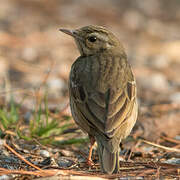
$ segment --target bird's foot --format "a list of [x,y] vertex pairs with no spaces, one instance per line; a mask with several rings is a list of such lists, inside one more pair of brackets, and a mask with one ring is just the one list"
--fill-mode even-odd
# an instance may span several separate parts
[[87,159],[86,164],[91,167],[95,165],[93,161],[91,159]]

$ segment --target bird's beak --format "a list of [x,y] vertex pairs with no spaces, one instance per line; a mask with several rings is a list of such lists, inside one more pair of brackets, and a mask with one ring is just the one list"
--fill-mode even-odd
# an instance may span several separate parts
[[74,37],[74,30],[63,29],[59,29],[59,31],[60,31],[73,37]]

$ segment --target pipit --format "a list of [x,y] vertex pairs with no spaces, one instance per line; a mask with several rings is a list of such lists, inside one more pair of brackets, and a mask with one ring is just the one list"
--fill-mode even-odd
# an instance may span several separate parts
[[95,141],[97,141],[99,161],[103,172],[110,174],[119,172],[119,155],[120,147],[119,147],[121,140],[127,137],[131,131],[136,121],[138,109],[136,93],[136,82],[129,63],[128,63],[126,54],[123,47],[117,38],[109,31],[103,27],[91,25],[74,30],[61,29],[59,30],[73,37],[74,38],[80,52],[80,55],[72,65],[69,80],[69,93],[71,110],[73,118],[80,128],[89,135],[91,144],[89,159],[91,158],[92,147]]

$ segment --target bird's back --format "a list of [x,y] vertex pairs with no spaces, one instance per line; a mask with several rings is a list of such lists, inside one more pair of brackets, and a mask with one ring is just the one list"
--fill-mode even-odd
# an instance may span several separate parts
[[[70,90],[72,95],[72,99],[78,108],[83,112],[86,117],[86,121],[88,121],[93,128],[98,129],[102,133],[109,138],[111,138],[115,135],[115,131],[125,119],[128,111],[132,108],[134,102],[128,104],[128,101],[131,102],[128,96],[132,95],[126,93],[126,89],[129,88],[130,93],[134,93],[132,96],[135,96],[135,84],[131,86],[131,82],[135,83],[132,72],[130,67],[125,57],[119,55],[113,56],[109,53],[109,57],[107,53],[105,54],[101,54],[97,56],[79,57],[72,66],[70,78],[71,79],[70,86]],[[123,104],[125,106],[123,109]]]

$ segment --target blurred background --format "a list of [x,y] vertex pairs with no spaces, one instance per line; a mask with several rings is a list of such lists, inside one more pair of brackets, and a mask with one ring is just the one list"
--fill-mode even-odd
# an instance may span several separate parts
[[[180,133],[180,127],[176,126],[180,118],[180,42],[180,0],[150,0],[146,1],[138,0],[114,0],[110,1],[106,0],[31,0],[1,0],[0,5],[0,102],[1,108],[13,96],[16,103],[22,103],[23,107],[29,110],[34,108],[36,100],[34,93],[37,89],[41,89],[40,93],[48,92],[48,107],[53,110],[62,110],[68,103],[68,91],[67,87],[68,77],[71,65],[79,55],[79,53],[72,38],[58,31],[59,28],[68,28],[72,29],[77,28],[91,24],[105,26],[117,36],[124,46],[136,77],[138,86],[138,93],[140,108],[139,121],[146,122],[149,129],[152,123],[159,128],[158,133],[163,132],[173,137]],[[152,130],[157,130],[153,125]],[[66,113],[70,113],[68,109]]]

